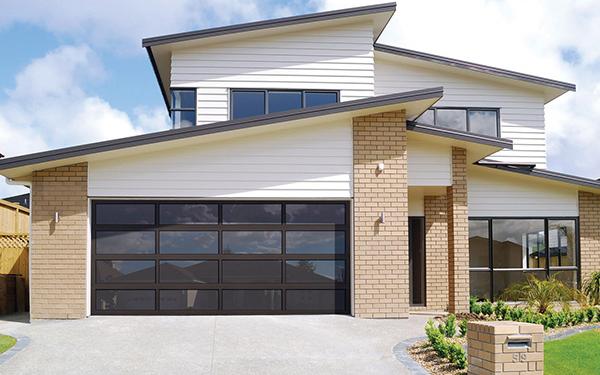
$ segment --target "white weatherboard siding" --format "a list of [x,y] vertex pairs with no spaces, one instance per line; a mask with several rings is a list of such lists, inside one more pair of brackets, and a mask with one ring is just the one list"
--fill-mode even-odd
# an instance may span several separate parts
[[536,164],[538,168],[546,168],[546,144],[544,122],[544,95],[518,87],[502,84],[494,80],[478,79],[464,75],[422,66],[392,61],[382,57],[383,53],[376,53],[375,60],[375,94],[380,95],[438,86],[444,86],[444,96],[435,106],[477,107],[500,108],[501,126],[501,137],[513,140],[514,144],[514,150],[503,150],[489,158],[505,162],[523,162]]
[[502,216],[506,217],[513,216],[517,217],[552,216],[578,216],[578,194],[576,188],[566,188],[543,180],[520,176],[513,173],[488,170],[484,166],[468,170],[468,200],[469,216]]
[[408,169],[408,186],[450,186],[452,182],[451,151],[449,146],[415,140],[409,140],[407,147]]
[[340,90],[340,100],[345,101],[374,96],[373,30],[371,24],[351,24],[342,26],[277,35],[274,30],[273,36],[250,39],[179,50],[172,53],[171,81],[172,87],[197,87],[197,125],[228,120],[228,103],[229,89],[237,88],[290,89],[317,89]]
[[250,136],[230,138],[216,142],[205,142],[194,146],[176,147],[167,151],[148,153],[117,159],[89,163],[89,190],[90,197],[160,197],[203,198],[224,197],[247,198],[349,198],[351,194],[352,154],[352,134],[351,123],[344,123],[299,127],[270,131]]

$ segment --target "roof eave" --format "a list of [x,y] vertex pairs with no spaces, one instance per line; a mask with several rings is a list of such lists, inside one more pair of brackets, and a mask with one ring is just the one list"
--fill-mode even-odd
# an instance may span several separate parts
[[444,137],[473,143],[477,143],[511,150],[513,149],[513,144],[512,140],[502,138],[492,137],[465,132],[423,124],[415,121],[407,121],[407,129],[413,131],[421,133]]

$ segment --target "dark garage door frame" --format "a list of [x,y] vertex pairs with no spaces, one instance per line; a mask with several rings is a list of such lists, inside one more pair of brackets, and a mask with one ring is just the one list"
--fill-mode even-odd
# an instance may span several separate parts
[[[350,314],[351,295],[350,226],[350,205],[348,201],[237,201],[167,200],[92,200],[91,287],[91,310],[93,315],[227,315],[250,314],[325,314],[329,313]],[[159,251],[160,235],[164,231],[218,231],[218,254],[164,254]],[[293,231],[344,231],[344,254],[286,254],[286,233]],[[281,233],[281,252],[277,254],[225,254],[223,250],[223,231],[277,231]],[[96,254],[97,233],[102,231],[137,231],[154,232],[154,253],[136,254]],[[218,282],[204,283],[176,282],[170,283],[160,282],[160,261],[218,261]],[[344,262],[344,282],[286,282],[287,261],[318,261],[320,260],[335,260]],[[280,282],[263,282],[259,283],[239,282],[223,282],[223,266],[225,261],[269,261],[280,261],[281,273]],[[97,280],[97,262],[120,261],[124,260],[147,261],[154,262],[154,275],[150,274],[145,275],[154,278],[152,282],[108,282]],[[223,206],[228,204],[281,204],[281,224],[223,224]],[[218,205],[218,224],[161,224],[159,214],[160,204],[195,204]],[[335,204],[344,206],[344,224],[323,223],[319,224],[296,224],[286,223],[286,204],[309,204],[320,205]],[[154,205],[154,224],[106,224],[97,223],[97,204]],[[191,309],[180,309],[160,310],[160,290],[164,291],[171,290],[216,291],[218,308],[205,310]],[[230,295],[236,293],[227,291],[249,291],[248,290],[279,291],[281,309],[224,309],[223,291]],[[154,309],[97,309],[97,293],[111,293],[115,291],[154,291]],[[294,290],[301,291],[330,290],[333,298],[339,293],[343,293],[343,305],[335,304],[335,308],[330,310],[287,309],[287,293]]]

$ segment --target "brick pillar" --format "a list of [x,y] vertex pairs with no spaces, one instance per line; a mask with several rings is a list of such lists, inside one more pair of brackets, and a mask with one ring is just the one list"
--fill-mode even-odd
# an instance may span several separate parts
[[600,270],[600,195],[587,192],[579,191],[579,221],[580,243],[580,252],[581,280],[583,281],[588,277],[591,272]]
[[[409,304],[408,233],[408,199],[407,176],[406,124],[404,111],[398,111],[353,118],[354,178],[354,244],[355,316],[370,318],[388,318],[407,317]],[[377,172],[377,165],[380,161],[385,164],[384,172]],[[385,213],[385,223],[378,221],[381,212]]]
[[[86,316],[87,228],[88,209],[87,196],[87,164],[83,163],[33,172],[31,195],[31,218],[32,224],[31,233],[30,256],[31,267],[30,274],[30,294],[31,298],[30,313],[32,319],[63,319],[82,318]],[[54,222],[55,212],[59,212],[59,222]]]
[[446,196],[424,196],[424,203],[426,243],[425,267],[426,273],[426,309],[440,311],[448,309],[448,226],[447,203]]
[[447,187],[448,227],[448,273],[449,281],[448,285],[449,293],[449,311],[455,313],[468,312],[469,288],[469,271],[468,221],[467,188],[466,150],[461,148],[452,147],[452,173],[453,177],[452,186]]

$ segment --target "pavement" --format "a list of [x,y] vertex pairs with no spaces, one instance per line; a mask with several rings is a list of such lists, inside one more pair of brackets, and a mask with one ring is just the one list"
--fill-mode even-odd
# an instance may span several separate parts
[[0,317],[0,333],[13,335],[23,341],[22,348],[7,358],[0,357],[0,374],[104,374],[282,374],[407,374],[411,371],[396,359],[392,349],[399,343],[422,335],[428,315],[414,315],[407,319],[361,319],[338,315],[272,316],[94,316],[86,319],[66,321],[54,320],[37,320],[29,323],[27,317],[22,316]]

